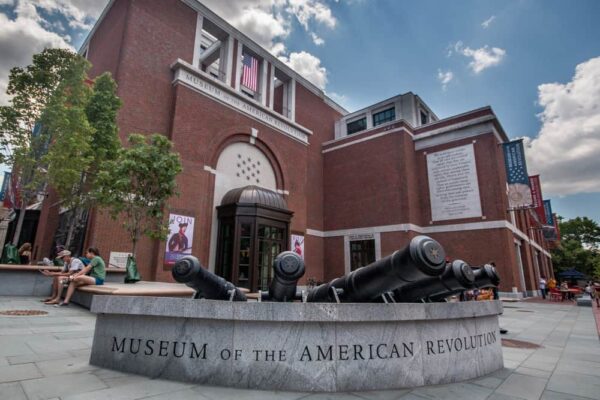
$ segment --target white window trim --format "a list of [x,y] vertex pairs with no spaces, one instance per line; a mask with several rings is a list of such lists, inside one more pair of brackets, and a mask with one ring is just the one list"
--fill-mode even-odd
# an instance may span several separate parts
[[[375,240],[375,260],[381,259],[381,234],[378,232],[373,233],[373,232],[366,231],[363,233],[355,233],[351,235],[344,235],[344,266],[345,274],[351,273],[350,245],[350,241],[363,240]],[[373,239],[367,239],[369,238],[361,239],[350,239],[354,236],[366,235],[373,236]]]

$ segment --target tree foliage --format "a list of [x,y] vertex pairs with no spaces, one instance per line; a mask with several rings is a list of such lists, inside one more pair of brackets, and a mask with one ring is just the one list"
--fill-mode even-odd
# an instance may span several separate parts
[[86,73],[90,65],[86,60],[80,58],[74,62],[70,70],[54,95],[44,114],[43,125],[52,137],[52,143],[45,159],[48,166],[48,178],[50,184],[59,194],[63,206],[74,209],[93,205],[93,193],[96,176],[102,168],[105,161],[114,159],[120,146],[116,119],[121,102],[116,93],[116,84],[109,73],[102,74],[90,86]]
[[[18,183],[20,202],[17,207],[24,209],[44,187],[47,169],[43,162],[43,157],[47,150],[51,139],[47,130],[40,127],[39,122],[53,94],[68,72],[74,60],[80,56],[68,50],[62,49],[47,49],[33,56],[32,64],[24,68],[18,67],[12,68],[10,72],[7,93],[11,98],[9,105],[0,107],[0,161],[9,165],[12,169],[13,178]],[[18,243],[25,213],[21,212],[13,238],[13,245]]]
[[132,253],[135,257],[137,244],[142,235],[155,239],[165,240],[168,233],[164,212],[169,198],[176,194],[176,177],[182,170],[179,154],[172,152],[172,143],[163,135],[155,134],[148,136],[137,134],[131,134],[128,139],[129,147],[120,149],[115,160],[107,162],[105,168],[99,172],[97,179],[98,192],[97,197],[100,204],[107,209],[114,220],[120,219],[132,242]]
[[73,62],[78,56],[69,50],[61,49],[47,49],[33,56],[32,64],[24,68],[18,67],[12,68],[10,72],[7,93],[11,98],[9,105],[0,107],[0,129],[2,133],[0,141],[2,162],[10,165],[13,169],[13,173],[19,182],[22,197],[27,200],[39,190],[39,186],[46,172],[40,162],[43,155],[47,149],[50,139],[47,132],[43,129],[36,129],[43,113],[60,83],[68,73]]
[[560,220],[559,226],[561,234],[561,240],[560,244],[557,248],[552,250],[553,262],[554,268],[557,273],[573,268],[589,276],[595,276],[600,278],[600,254],[599,250],[600,240],[600,228],[596,222],[586,217],[578,217],[573,219],[564,221]]
[[48,182],[58,194],[64,207],[76,207],[80,205],[82,180],[85,173],[91,163],[92,136],[93,130],[87,119],[85,110],[91,95],[92,89],[85,82],[86,72],[89,68],[89,64],[83,57],[74,60],[51,99],[42,117],[42,127],[51,135],[51,144],[48,152],[43,158],[44,162],[48,167]]

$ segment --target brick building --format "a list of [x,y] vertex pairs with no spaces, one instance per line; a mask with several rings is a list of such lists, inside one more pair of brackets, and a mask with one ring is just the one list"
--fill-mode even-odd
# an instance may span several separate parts
[[[118,84],[118,93],[124,104],[118,119],[122,140],[130,133],[162,133],[170,138],[181,157],[184,170],[178,178],[179,196],[170,202],[175,227],[181,220],[192,252],[202,263],[242,287],[261,288],[268,282],[273,255],[294,245],[303,249],[307,268],[304,280],[326,281],[395,251],[417,234],[427,234],[440,241],[451,258],[461,258],[474,265],[494,260],[502,277],[501,292],[535,291],[540,275],[551,275],[551,260],[539,228],[532,225],[527,211],[509,212],[501,143],[509,140],[490,106],[440,120],[419,96],[409,92],[349,114],[323,92],[196,0],[111,0],[80,51],[93,63],[92,77],[109,70]],[[98,246],[104,254],[129,251],[129,241],[117,224],[99,210],[90,212],[84,244]],[[144,280],[171,280],[166,243],[145,239],[139,244],[138,263]],[[56,201],[45,201],[35,245],[38,258],[50,253],[59,219]]]

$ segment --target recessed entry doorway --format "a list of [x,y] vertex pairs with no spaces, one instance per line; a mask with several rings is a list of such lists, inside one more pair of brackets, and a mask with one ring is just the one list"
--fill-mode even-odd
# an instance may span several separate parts
[[276,256],[281,252],[289,249],[289,225],[293,213],[289,210],[286,202],[282,195],[268,189],[256,186],[248,186],[231,190],[224,196],[221,205],[217,207],[218,221],[218,232],[216,273],[239,287],[247,288],[252,292],[259,290],[267,290],[272,278],[272,263]]

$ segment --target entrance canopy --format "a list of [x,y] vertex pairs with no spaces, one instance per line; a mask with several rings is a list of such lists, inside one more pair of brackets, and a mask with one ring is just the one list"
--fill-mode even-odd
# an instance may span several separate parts
[[272,278],[272,262],[280,252],[289,249],[289,226],[292,215],[283,196],[269,189],[252,185],[234,189],[226,193],[217,209],[219,225],[216,268],[217,273],[237,286],[246,288],[254,292],[258,290],[267,290]]

